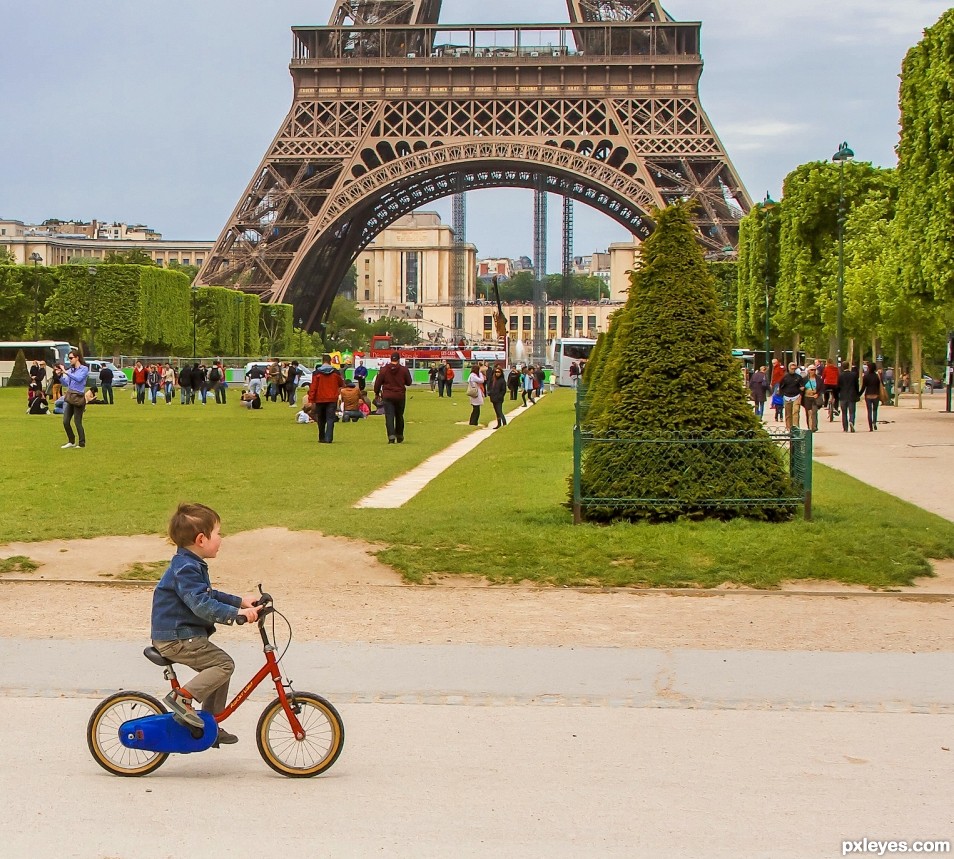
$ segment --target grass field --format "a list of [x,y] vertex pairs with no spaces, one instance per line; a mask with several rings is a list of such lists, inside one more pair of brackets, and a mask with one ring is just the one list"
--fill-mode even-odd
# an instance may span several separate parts
[[[565,501],[572,454],[572,392],[559,390],[464,457],[399,510],[355,510],[352,503],[473,430],[465,425],[471,409],[462,391],[449,401],[420,388],[410,390],[405,445],[387,445],[382,417],[336,426],[334,445],[317,445],[315,425],[296,425],[293,410],[279,402],[252,413],[239,406],[234,388],[227,406],[137,405],[128,390],[116,392],[116,406],[86,408],[87,449],[60,450],[65,439],[60,416],[26,416],[24,390],[0,389],[1,542],[163,532],[171,510],[182,500],[202,501],[221,512],[225,533],[277,525],[360,538],[381,545],[379,557],[413,581],[424,581],[431,573],[476,574],[497,582],[528,580],[557,585],[715,586],[725,582],[772,588],[785,579],[828,579],[886,588],[901,586],[930,571],[929,558],[954,557],[954,524],[815,463],[814,520],[775,525],[743,521],[651,525],[573,526]],[[493,417],[488,403],[481,414],[485,423]]]

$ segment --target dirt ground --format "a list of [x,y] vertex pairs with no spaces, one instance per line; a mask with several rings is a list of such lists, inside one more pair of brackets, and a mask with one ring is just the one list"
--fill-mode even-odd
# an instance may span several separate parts
[[[270,528],[228,536],[210,567],[214,586],[236,593],[249,593],[259,581],[275,598],[277,607],[289,617],[299,640],[360,641],[383,643],[466,643],[520,646],[572,646],[922,652],[954,650],[954,561],[937,563],[937,575],[899,593],[880,593],[828,583],[791,582],[783,591],[753,591],[730,588],[693,592],[488,586],[480,580],[440,579],[428,585],[405,585],[397,573],[375,560],[373,545],[307,532]],[[146,640],[148,632],[152,585],[116,581],[129,564],[167,561],[173,547],[162,537],[147,535],[0,545],[0,558],[24,555],[41,564],[35,572],[0,575],[0,637]]]

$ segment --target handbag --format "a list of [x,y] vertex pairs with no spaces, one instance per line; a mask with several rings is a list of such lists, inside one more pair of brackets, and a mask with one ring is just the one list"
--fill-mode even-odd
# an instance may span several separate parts
[[469,397],[474,398],[478,396],[479,392],[478,386],[476,382],[470,381],[468,384],[466,391],[466,395]]
[[888,404],[889,400],[889,396],[887,390],[885,386],[882,381],[879,388],[879,393],[878,397],[881,404]]
[[65,401],[75,407],[85,407],[86,403],[85,395],[83,393],[67,390],[65,394]]

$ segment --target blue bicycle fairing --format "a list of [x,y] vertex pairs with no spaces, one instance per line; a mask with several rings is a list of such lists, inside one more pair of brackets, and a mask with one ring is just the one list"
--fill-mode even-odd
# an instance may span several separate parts
[[209,748],[217,739],[218,727],[213,715],[204,711],[196,711],[205,724],[204,733],[198,738],[193,737],[190,729],[176,721],[172,713],[142,717],[124,722],[119,728],[119,739],[122,745],[131,749],[165,753],[189,753],[203,751]]

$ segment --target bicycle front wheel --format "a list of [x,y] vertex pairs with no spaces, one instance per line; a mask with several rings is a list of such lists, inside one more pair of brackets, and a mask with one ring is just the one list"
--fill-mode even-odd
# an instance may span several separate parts
[[305,733],[304,739],[296,738],[280,700],[276,698],[264,710],[259,720],[256,733],[259,752],[266,763],[277,772],[290,777],[309,777],[322,773],[333,765],[342,751],[344,740],[344,726],[340,716],[332,704],[322,697],[312,693],[295,693],[291,701],[294,712]]
[[159,768],[167,760],[168,754],[128,748],[122,744],[119,738],[119,727],[128,720],[162,714],[166,711],[158,700],[145,693],[131,691],[116,693],[100,702],[91,715],[87,728],[87,743],[95,761],[107,771],[120,776],[140,776],[148,774]]

